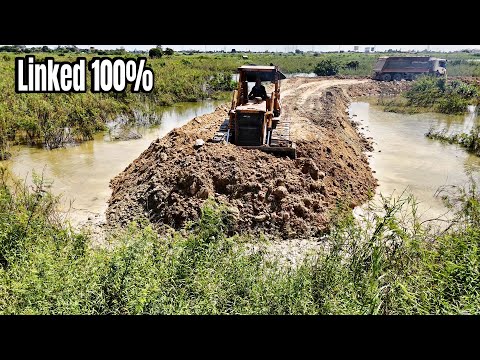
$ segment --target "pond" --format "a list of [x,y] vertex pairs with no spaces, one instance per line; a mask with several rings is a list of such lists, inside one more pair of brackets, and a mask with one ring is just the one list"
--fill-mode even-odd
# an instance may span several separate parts
[[62,208],[64,212],[70,210],[70,217],[73,224],[84,221],[93,216],[103,217],[111,191],[109,187],[109,181],[123,170],[147,148],[153,140],[162,137],[174,128],[182,126],[193,118],[213,111],[222,101],[204,101],[196,103],[183,103],[162,109],[160,125],[153,127],[139,127],[134,130],[142,135],[140,139],[121,141],[111,141],[107,133],[97,134],[93,140],[84,142],[77,146],[73,146],[51,150],[25,146],[15,146],[11,149],[12,155],[11,160],[3,162],[19,179],[27,179],[27,183],[31,183],[32,170],[45,177],[43,178],[53,181],[51,189],[54,194],[62,194]]
[[398,195],[406,189],[420,202],[419,209],[425,212],[425,216],[434,217],[444,213],[446,209],[441,198],[435,195],[436,191],[444,185],[455,185],[460,186],[468,184],[470,178],[480,180],[480,157],[470,154],[458,146],[426,138],[425,133],[432,127],[439,129],[445,129],[449,132],[468,132],[479,119],[473,107],[469,108],[468,114],[455,116],[433,113],[415,114],[411,115],[383,112],[374,99],[367,99],[363,101],[354,102],[350,105],[349,112],[353,119],[360,122],[359,130],[367,136],[373,138],[375,151],[370,154],[370,164],[379,182],[377,190],[377,199],[379,193],[386,195]]

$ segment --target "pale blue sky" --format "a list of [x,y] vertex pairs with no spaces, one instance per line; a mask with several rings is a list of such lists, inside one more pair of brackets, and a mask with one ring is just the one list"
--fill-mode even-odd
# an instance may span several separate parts
[[[252,51],[262,51],[266,50],[273,51],[294,51],[296,48],[304,51],[335,51],[342,50],[346,51],[354,49],[354,45],[163,45],[162,43],[163,48],[169,47],[177,51],[182,50],[199,50],[203,51],[224,50],[228,52],[233,48],[239,51],[251,50]],[[382,51],[390,49],[397,49],[405,51],[412,50],[422,50],[430,46],[430,50],[435,51],[452,51],[466,49],[480,49],[480,45],[358,45],[361,52],[366,46],[370,47],[375,46],[377,51]],[[156,45],[77,45],[79,48],[88,48],[92,46],[98,49],[115,49],[123,46],[128,50],[148,50]],[[58,45],[49,45],[49,47],[55,48]]]

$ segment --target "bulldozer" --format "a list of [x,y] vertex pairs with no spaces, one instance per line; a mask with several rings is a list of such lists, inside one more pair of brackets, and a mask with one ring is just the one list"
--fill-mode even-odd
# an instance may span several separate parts
[[[294,159],[296,155],[296,145],[290,138],[290,122],[281,118],[282,109],[280,91],[280,81],[287,77],[275,66],[244,65],[238,68],[238,85],[233,94],[229,116],[222,124],[212,139],[213,142],[228,142],[247,149],[256,149],[282,156],[287,156]],[[274,89],[265,99],[259,98],[249,98],[248,84],[258,80],[274,83]]]

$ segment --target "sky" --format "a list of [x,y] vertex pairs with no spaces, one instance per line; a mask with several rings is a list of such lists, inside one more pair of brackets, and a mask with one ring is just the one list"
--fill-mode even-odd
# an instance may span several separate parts
[[[230,52],[232,48],[241,51],[263,51],[267,50],[272,51],[293,51],[297,49],[304,51],[333,51],[344,50],[342,51],[354,50],[354,45],[162,45],[163,48],[169,47],[176,51],[187,50],[195,50],[206,51],[223,50]],[[358,45],[360,50],[363,51],[365,47],[375,47],[376,51],[382,51],[390,49],[406,51],[413,50],[423,50],[429,48],[433,51],[452,51],[466,49],[480,49],[480,45]],[[81,48],[88,48],[93,46],[97,49],[114,49],[122,47],[129,51],[138,50],[149,50],[157,45],[76,45]],[[52,48],[56,48],[58,45],[47,45]],[[30,47],[32,45],[26,45]]]

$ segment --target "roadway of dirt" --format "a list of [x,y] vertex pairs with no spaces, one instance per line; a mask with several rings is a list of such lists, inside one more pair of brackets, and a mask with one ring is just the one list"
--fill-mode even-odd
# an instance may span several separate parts
[[[246,150],[231,144],[213,143],[208,142],[227,116],[228,106],[220,106],[213,113],[195,118],[183,127],[173,130],[164,137],[155,141],[132,163],[111,181],[112,194],[106,214],[108,223],[126,225],[131,220],[146,217],[162,231],[167,227],[180,228],[187,222],[198,218],[201,207],[209,196],[227,206],[231,233],[252,232],[286,238],[300,238],[316,236],[326,232],[338,202],[352,208],[366,201],[377,185],[364,152],[370,148],[369,143],[355,130],[355,125],[348,117],[347,110],[350,99],[347,94],[357,96],[375,93],[375,83],[370,80],[358,79],[293,78],[282,81],[281,90],[283,110],[282,117],[289,118],[292,124],[291,134],[297,145],[297,159],[278,157],[255,150]],[[198,148],[194,146],[196,139],[204,139],[206,144]],[[357,87],[359,94],[353,93]]]

